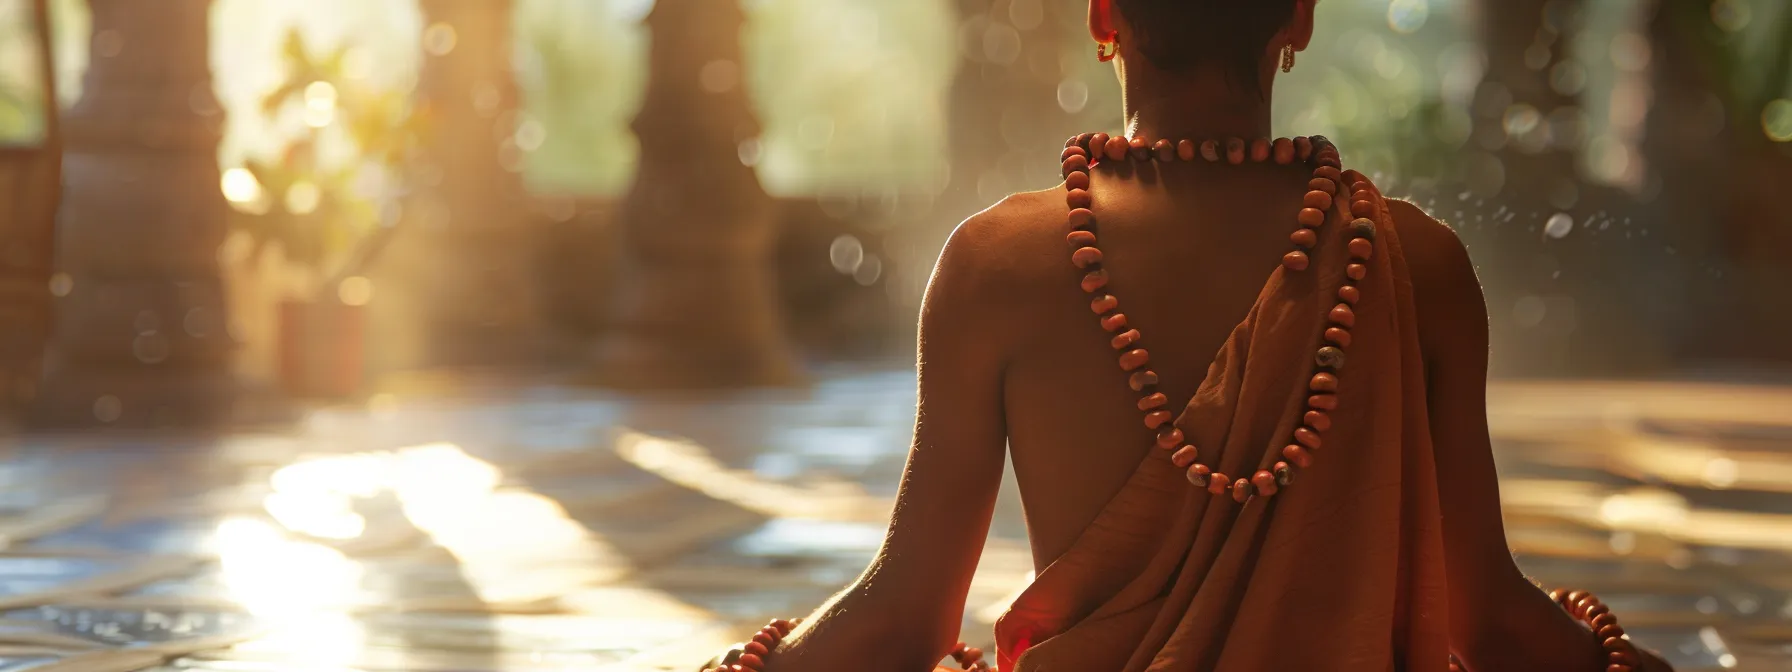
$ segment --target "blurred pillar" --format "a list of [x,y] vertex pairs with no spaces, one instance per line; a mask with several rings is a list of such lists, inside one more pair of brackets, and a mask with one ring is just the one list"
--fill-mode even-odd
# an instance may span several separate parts
[[50,328],[50,281],[54,249],[54,221],[61,188],[60,164],[62,152],[47,0],[35,0],[29,7],[28,35],[34,36],[39,68],[32,75],[41,81],[41,112],[46,126],[40,144],[30,146],[0,147],[0,324],[7,325],[0,333],[0,418],[10,419],[33,398],[41,371],[43,350]]
[[223,288],[216,257],[225,235],[226,204],[221,194],[216,152],[224,116],[213,94],[208,58],[209,0],[89,0],[92,20],[91,56],[82,98],[65,116],[64,196],[56,267],[71,280],[59,302],[40,400],[39,421],[51,425],[202,426],[226,419],[236,388],[228,374],[234,345],[227,329]]
[[753,169],[740,161],[738,144],[761,133],[738,75],[743,72],[740,34],[746,17],[736,0],[685,0],[657,3],[646,21],[651,34],[650,75],[644,102],[633,126],[641,147],[636,179],[621,208],[618,292],[609,332],[597,344],[592,381],[622,388],[680,388],[790,384],[801,379],[786,342],[774,287],[773,261],[776,205],[762,188]]
[[382,311],[378,318],[405,322],[380,326],[413,331],[417,336],[392,363],[402,368],[523,363],[539,352],[540,322],[538,294],[528,271],[537,240],[520,174],[524,158],[514,139],[518,122],[519,96],[512,63],[512,2],[508,0],[419,0],[425,27],[422,39],[424,55],[415,96],[428,121],[427,136],[411,178],[416,190],[406,206],[402,233],[381,265],[395,267],[379,273],[405,285],[399,290],[411,302],[410,311]]

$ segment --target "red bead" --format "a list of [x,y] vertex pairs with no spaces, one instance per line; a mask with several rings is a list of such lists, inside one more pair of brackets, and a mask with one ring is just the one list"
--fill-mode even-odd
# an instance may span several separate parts
[[1278,489],[1275,475],[1269,471],[1265,470],[1261,470],[1252,476],[1251,483],[1255,488],[1258,493],[1264,496],[1271,496],[1275,495]]
[[1270,140],[1266,138],[1257,138],[1252,141],[1250,148],[1250,157],[1253,162],[1263,162],[1270,158],[1272,151]]
[[1198,449],[1191,445],[1183,445],[1174,452],[1171,456],[1171,460],[1174,465],[1180,468],[1186,468],[1193,464],[1198,458]]
[[1316,450],[1322,447],[1322,441],[1317,432],[1310,428],[1306,427],[1299,427],[1294,432],[1294,437],[1297,442],[1311,450]]
[[1309,183],[1309,190],[1322,192],[1328,195],[1334,195],[1337,190],[1336,184],[1330,180],[1319,178],[1312,178]]
[[1235,165],[1242,164],[1246,157],[1247,149],[1246,144],[1242,139],[1236,138],[1231,138],[1226,140],[1226,157],[1228,162]]
[[1602,646],[1608,651],[1620,648],[1626,644],[1625,640],[1618,637],[1610,637],[1602,640]]
[[1129,348],[1140,340],[1141,336],[1140,332],[1134,329],[1120,333],[1111,339],[1111,346],[1116,350],[1125,350]]
[[1080,249],[1084,247],[1092,247],[1096,244],[1097,240],[1095,236],[1092,232],[1084,230],[1074,230],[1068,234],[1066,240],[1072,250]]
[[1310,248],[1317,244],[1317,234],[1311,229],[1303,228],[1297,230],[1290,235],[1290,241],[1296,245],[1305,248]]
[[1608,625],[1617,625],[1617,620],[1615,616],[1609,613],[1604,613],[1589,619],[1589,625],[1595,630]]
[[1090,136],[1088,146],[1091,156],[1096,159],[1100,159],[1104,156],[1106,146],[1110,136],[1105,133],[1095,133]]
[[751,638],[752,643],[757,643],[769,650],[776,647],[779,639],[772,636],[764,631],[760,631]]
[[1353,201],[1372,201],[1374,195],[1366,182],[1359,181],[1352,184],[1351,187],[1352,192],[1351,195]]
[[1340,303],[1333,307],[1329,313],[1329,319],[1335,323],[1347,327],[1354,327],[1356,323],[1354,312],[1348,304],[1344,303]]
[[1148,395],[1142,398],[1138,401],[1137,406],[1140,411],[1149,411],[1160,408],[1167,405],[1167,396],[1160,392]]
[[757,671],[763,669],[764,663],[763,659],[758,655],[750,654],[743,654],[737,664],[742,667],[751,670]]
[[1067,221],[1070,228],[1074,230],[1084,230],[1088,229],[1096,222],[1092,211],[1086,208],[1077,208],[1069,211],[1067,217]]
[[1293,143],[1289,138],[1277,138],[1273,144],[1273,153],[1276,163],[1281,164],[1289,164],[1294,160],[1295,150]]
[[1324,333],[1325,340],[1334,344],[1342,348],[1348,348],[1352,341],[1350,332],[1344,329],[1336,327],[1330,327]]
[[1623,630],[1619,627],[1615,625],[1611,625],[1595,630],[1596,637],[1602,640],[1610,638],[1617,638],[1622,636]]
[[751,641],[746,643],[743,649],[746,653],[760,656],[763,658],[769,655],[769,650],[765,645],[755,641]]
[[1074,251],[1072,259],[1074,264],[1079,268],[1087,269],[1093,266],[1100,264],[1102,260],[1102,255],[1099,249],[1092,247],[1085,247]]
[[1170,141],[1165,139],[1161,139],[1152,144],[1152,149],[1154,157],[1157,161],[1166,163],[1175,161],[1176,155],[1176,146]]
[[1375,212],[1375,208],[1372,202],[1364,200],[1357,200],[1352,202],[1351,207],[1351,211],[1354,216],[1365,218],[1373,216]]
[[1218,162],[1221,158],[1220,149],[1218,143],[1214,140],[1205,140],[1200,145],[1200,153],[1202,158],[1210,162]]
[[1284,447],[1281,454],[1290,462],[1299,467],[1304,469],[1310,467],[1312,463],[1312,457],[1305,447],[1295,444],[1291,444]]
[[1192,161],[1196,158],[1198,150],[1195,143],[1191,140],[1187,139],[1182,139],[1177,144],[1177,155],[1180,160],[1185,161]]
[[1310,139],[1304,136],[1293,138],[1293,143],[1295,147],[1297,158],[1302,161],[1310,160],[1312,150],[1312,144]]
[[1061,154],[1061,161],[1067,160],[1073,156],[1080,156],[1087,157],[1087,150],[1074,144],[1074,137]]
[[1081,281],[1081,288],[1088,293],[1092,293],[1105,287],[1108,283],[1108,276],[1105,270],[1097,270],[1088,272]]
[[1144,392],[1145,389],[1156,386],[1159,381],[1157,374],[1153,371],[1147,370],[1133,373],[1129,378],[1129,387],[1136,392]]
[[1337,407],[1337,396],[1330,394],[1320,394],[1308,396],[1307,405],[1311,408],[1321,410],[1335,410]]
[[1373,244],[1369,239],[1361,238],[1352,239],[1348,244],[1348,249],[1352,258],[1360,261],[1370,259],[1373,254]]
[[962,656],[969,647],[966,643],[961,641],[957,643],[949,654],[951,656],[955,658]]
[[1207,489],[1211,494],[1218,495],[1225,493],[1230,486],[1230,481],[1226,475],[1222,473],[1216,472],[1209,475],[1208,480]]
[[1233,483],[1231,490],[1233,499],[1237,502],[1242,503],[1248,500],[1252,493],[1252,485],[1250,481],[1243,479],[1239,479]]
[[1313,208],[1304,208],[1298,215],[1297,220],[1302,227],[1309,228],[1317,228],[1323,225],[1326,217],[1324,210]]
[[1322,191],[1308,191],[1304,197],[1303,204],[1306,207],[1321,210],[1326,210],[1331,207],[1333,200],[1333,196]]
[[1323,154],[1318,157],[1317,162],[1321,165],[1327,167],[1337,168],[1341,167],[1341,162],[1336,152],[1327,154]]
[[966,663],[974,663],[982,659],[984,653],[980,648],[974,647],[968,647],[963,655]]
[[1114,314],[1103,316],[1100,320],[1101,327],[1106,331],[1111,332],[1117,332],[1127,327],[1127,321],[1124,313],[1114,313]]
[[1156,444],[1158,447],[1166,450],[1171,449],[1182,443],[1185,437],[1183,432],[1172,425],[1160,428],[1157,435]]
[[1631,665],[1637,662],[1636,657],[1627,650],[1615,650],[1608,653],[1607,660],[1609,664]]
[[1090,306],[1092,311],[1098,315],[1104,315],[1114,310],[1118,304],[1118,299],[1111,295],[1103,294],[1092,299]]
[[1088,172],[1073,173],[1065,177],[1065,185],[1067,190],[1072,192],[1089,189],[1091,182]]
[[1342,176],[1338,168],[1331,166],[1322,166],[1314,170],[1314,176],[1336,182],[1340,181]]
[[1147,428],[1155,430],[1169,423],[1173,420],[1172,414],[1167,411],[1158,410],[1147,413],[1144,419],[1144,423]]
[[[1064,176],[1076,172],[1086,172],[1089,168],[1089,163],[1087,157],[1081,154],[1076,154],[1064,159],[1061,166]],[[1066,150],[1067,152],[1076,150]]]
[[1119,362],[1122,369],[1129,372],[1137,370],[1149,363],[1149,352],[1143,349],[1134,349],[1121,355]]
[[1326,413],[1316,410],[1310,410],[1304,414],[1303,421],[1308,425],[1321,432],[1329,430],[1331,426],[1331,421],[1329,417]]
[[1337,392],[1338,381],[1336,377],[1329,373],[1316,373],[1310,381],[1309,389],[1318,392]]
[[1289,270],[1298,272],[1306,270],[1308,268],[1310,261],[1308,257],[1304,252],[1298,251],[1293,251],[1286,254],[1282,261],[1283,266]]
[[1134,137],[1129,140],[1129,155],[1135,161],[1142,162],[1150,160],[1151,156],[1151,149],[1147,142],[1141,137]]
[[1367,271],[1366,267],[1361,264],[1352,263],[1346,266],[1346,276],[1352,280],[1360,281],[1366,277]]
[[1351,305],[1355,305],[1360,299],[1360,292],[1357,287],[1350,285],[1340,286],[1338,293],[1338,298],[1346,304]]
[[1092,204],[1092,197],[1087,189],[1075,189],[1067,192],[1066,200],[1069,208],[1074,209],[1082,208],[1085,209],[1090,208]]
[[1586,615],[1590,619],[1602,615],[1611,613],[1609,607],[1603,604],[1596,604],[1588,609]]
[[1107,141],[1104,149],[1106,158],[1115,161],[1121,161],[1126,159],[1131,145],[1125,137],[1110,137]]
[[1612,664],[1605,667],[1605,672],[1634,672],[1634,668],[1630,665],[1618,664]]
[[1204,465],[1198,464],[1193,464],[1185,469],[1185,476],[1190,483],[1198,487],[1206,487],[1212,474],[1210,469]]

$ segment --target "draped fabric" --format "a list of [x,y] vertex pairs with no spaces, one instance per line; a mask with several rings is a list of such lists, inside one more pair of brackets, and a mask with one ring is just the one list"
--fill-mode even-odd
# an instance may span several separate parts
[[[998,661],[1003,672],[1279,671],[1290,670],[1444,672],[1448,655],[1442,526],[1410,274],[1384,201],[1377,193],[1375,252],[1360,290],[1348,359],[1339,373],[1338,407],[1313,464],[1273,497],[1252,497],[1245,505],[1190,484],[1166,451],[1153,450],[1067,553],[1045,568],[997,623]],[[1339,195],[1305,273],[1276,268],[1250,311],[1217,353],[1202,385],[1176,421],[1208,465],[1236,479],[1274,465],[1303,415],[1317,349],[1348,265],[1348,199]],[[1352,171],[1343,184],[1364,179]]]

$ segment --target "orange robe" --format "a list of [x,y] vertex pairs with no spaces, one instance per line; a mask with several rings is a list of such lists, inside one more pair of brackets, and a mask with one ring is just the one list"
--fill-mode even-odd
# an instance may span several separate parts
[[[1339,373],[1338,407],[1312,464],[1273,497],[1254,497],[1243,505],[1190,484],[1167,451],[1153,450],[1070,550],[1044,570],[997,623],[998,663],[1003,672],[1277,671],[1379,671],[1444,672],[1448,666],[1446,591],[1440,512],[1412,287],[1404,256],[1384,203],[1377,194],[1375,249],[1360,291],[1348,360]],[[1349,198],[1340,193],[1305,273],[1275,269],[1250,312],[1224,343],[1198,391],[1176,421],[1207,464],[1235,479],[1275,465],[1306,409],[1307,385],[1348,261]],[[1351,171],[1344,184],[1365,179]]]

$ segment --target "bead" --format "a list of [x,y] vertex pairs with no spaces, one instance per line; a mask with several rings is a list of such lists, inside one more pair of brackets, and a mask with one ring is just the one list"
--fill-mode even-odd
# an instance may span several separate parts
[[1127,319],[1123,313],[1116,313],[1102,317],[1100,323],[1103,330],[1110,332],[1117,332],[1127,327]]
[[1077,136],[1075,139],[1076,146],[1089,150],[1091,141],[1094,135],[1093,133],[1084,133]]
[[1086,247],[1076,250],[1073,254],[1072,259],[1076,266],[1080,268],[1087,269],[1093,266],[1100,264],[1102,260],[1101,252],[1097,248],[1091,247]]
[[1173,448],[1183,442],[1185,438],[1184,434],[1180,429],[1171,425],[1160,428],[1157,435],[1156,444],[1158,447],[1166,450]]
[[1612,664],[1627,665],[1634,664],[1637,658],[1628,651],[1623,650],[1610,651],[1607,657],[1608,663]]
[[1251,477],[1251,483],[1259,494],[1266,496],[1271,496],[1275,495],[1278,489],[1275,475],[1267,470],[1261,470]]
[[1129,372],[1137,370],[1149,363],[1149,352],[1143,349],[1134,349],[1121,355],[1119,362],[1122,369]]
[[1622,629],[1615,625],[1612,625],[1595,631],[1596,637],[1602,640],[1609,638],[1621,637],[1623,633]]
[[1155,430],[1169,423],[1173,420],[1172,414],[1167,411],[1158,410],[1147,413],[1144,419],[1145,426],[1149,429]]
[[1336,182],[1340,181],[1342,176],[1340,171],[1336,167],[1328,166],[1322,166],[1314,170],[1314,176]]
[[1344,285],[1339,288],[1337,295],[1340,300],[1349,305],[1355,305],[1360,299],[1360,291],[1355,285]]
[[776,647],[779,641],[762,630],[751,637],[752,642],[760,644],[769,650]]
[[1346,359],[1344,352],[1339,348],[1331,346],[1320,347],[1315,356],[1315,361],[1318,366],[1334,370],[1342,369],[1345,365]]
[[1249,155],[1252,162],[1262,162],[1266,161],[1270,158],[1272,151],[1270,140],[1266,138],[1258,138],[1253,140],[1250,146]]
[[962,656],[968,661],[975,662],[981,660],[984,654],[984,653],[980,648],[974,647],[968,647]]
[[1132,329],[1115,336],[1111,341],[1111,346],[1116,350],[1125,350],[1140,341],[1141,335],[1137,329]]
[[1290,241],[1297,246],[1304,248],[1310,248],[1317,244],[1317,235],[1313,229],[1303,228],[1295,231],[1290,236]]
[[1373,243],[1367,239],[1363,238],[1354,238],[1348,244],[1348,249],[1352,258],[1356,260],[1363,261],[1370,259],[1373,255]]
[[1153,371],[1147,370],[1134,373],[1129,377],[1129,387],[1136,392],[1142,392],[1146,389],[1157,385],[1159,381],[1157,374]]
[[1194,160],[1199,152],[1196,145],[1192,140],[1186,139],[1182,139],[1177,144],[1177,155],[1179,159],[1186,162]]
[[1354,311],[1347,303],[1340,303],[1333,307],[1327,316],[1332,322],[1347,328],[1354,327],[1356,323]]
[[1309,258],[1304,252],[1298,251],[1294,251],[1286,254],[1282,261],[1283,266],[1289,270],[1298,272],[1306,270],[1309,265]]
[[1336,409],[1338,405],[1336,396],[1331,394],[1322,394],[1308,396],[1307,403],[1309,408],[1328,411]]
[[763,658],[769,654],[769,649],[764,645],[755,641],[748,641],[743,648],[746,653],[760,656]]
[[1066,236],[1067,243],[1073,251],[1079,249],[1096,245],[1096,237],[1092,232],[1084,230],[1074,230]]
[[1191,445],[1183,445],[1176,450],[1171,456],[1171,460],[1174,465],[1180,468],[1186,468],[1193,464],[1198,458],[1198,449]]
[[1372,201],[1374,194],[1368,187],[1366,182],[1359,181],[1351,184],[1351,192],[1352,200],[1367,201]]
[[1166,163],[1174,161],[1176,157],[1176,149],[1173,143],[1168,140],[1161,139],[1152,144],[1152,149],[1154,157],[1157,161]]
[[1352,221],[1351,226],[1351,235],[1356,238],[1373,239],[1375,236],[1375,222],[1371,219],[1363,218],[1359,218]]
[[1092,211],[1087,208],[1077,208],[1069,211],[1067,215],[1067,222],[1070,229],[1077,230],[1086,230],[1092,228],[1095,222],[1095,218]]
[[1140,162],[1150,161],[1151,157],[1151,147],[1142,137],[1135,137],[1130,139],[1128,143],[1129,149],[1129,155],[1132,160]]
[[1286,462],[1277,462],[1272,469],[1278,486],[1285,487],[1292,483],[1294,476],[1294,469]]
[[1078,136],[1072,136],[1065,142],[1065,148],[1067,149],[1072,148],[1077,146]]
[[1089,167],[1088,159],[1084,156],[1080,155],[1075,155],[1063,160],[1062,167],[1063,174],[1067,177],[1069,174],[1079,172],[1086,172]]
[[1319,432],[1324,432],[1329,430],[1331,426],[1331,421],[1329,417],[1326,413],[1316,410],[1312,410],[1305,413],[1303,417],[1305,424],[1312,427]]
[[1249,499],[1254,493],[1254,489],[1250,481],[1243,479],[1239,479],[1233,483],[1231,490],[1232,496],[1235,502],[1243,503]]
[[1330,208],[1333,202],[1333,196],[1322,191],[1308,191],[1303,200],[1303,205],[1307,208],[1311,208],[1321,210],[1326,210]]
[[1142,398],[1138,401],[1137,406],[1140,411],[1149,411],[1163,407],[1168,403],[1167,396],[1160,392],[1151,394]]
[[1298,214],[1298,221],[1300,225],[1306,228],[1317,228],[1325,223],[1325,211],[1314,208],[1305,208]]
[[1080,190],[1087,190],[1090,185],[1090,178],[1088,172],[1073,173],[1065,177],[1065,181],[1066,189],[1072,192]]
[[1206,487],[1212,474],[1210,469],[1204,465],[1198,464],[1193,464],[1185,469],[1185,476],[1190,483],[1198,487]]
[[1091,157],[1098,160],[1105,157],[1105,149],[1110,136],[1107,133],[1092,133],[1087,146],[1090,151]]
[[1571,608],[1571,605],[1589,594],[1582,590],[1574,590],[1567,593],[1558,601],[1564,605],[1564,608]]
[[1329,195],[1336,195],[1337,187],[1333,181],[1322,178],[1314,178],[1309,181],[1309,191],[1319,191]]
[[1225,474],[1217,472],[1209,474],[1207,488],[1210,493],[1214,495],[1219,495],[1225,493],[1230,486],[1230,481]]
[[1273,154],[1276,163],[1285,165],[1291,163],[1294,159],[1295,152],[1293,142],[1287,138],[1277,138],[1273,144]]
[[737,664],[743,668],[750,670],[757,671],[762,669],[764,665],[763,659],[759,656],[752,654],[743,654]]
[[1630,665],[1616,664],[1612,664],[1605,667],[1605,672],[1634,672],[1634,668]]
[[1318,433],[1312,429],[1307,427],[1296,428],[1293,435],[1297,443],[1311,450],[1318,450],[1322,445],[1322,441]]
[[1302,161],[1306,161],[1310,159],[1312,151],[1312,144],[1310,139],[1304,136],[1293,138],[1293,142],[1296,152],[1297,158]]
[[1311,379],[1309,385],[1309,390],[1317,392],[1336,392],[1338,388],[1338,380],[1333,374],[1320,372],[1314,375]]
[[1590,619],[1589,624],[1594,630],[1609,625],[1617,625],[1617,620],[1615,616],[1609,613],[1604,613]]
[[1131,146],[1127,139],[1123,137],[1115,136],[1108,139],[1104,148],[1106,158],[1113,161],[1121,161],[1127,158]]
[[1346,276],[1352,280],[1358,281],[1363,280],[1366,276],[1367,270],[1364,265],[1356,263],[1346,265]]
[[1351,213],[1357,217],[1369,217],[1375,215],[1375,208],[1372,202],[1364,200],[1354,200],[1351,205]]
[[1334,344],[1340,348],[1349,348],[1351,344],[1352,340],[1351,334],[1348,330],[1337,327],[1332,327],[1325,330],[1324,337],[1326,341]]
[[1108,283],[1108,276],[1105,270],[1097,270],[1088,272],[1081,281],[1081,287],[1085,292],[1092,293],[1105,287]]
[[1303,446],[1296,444],[1291,444],[1283,447],[1282,454],[1288,461],[1301,468],[1309,468],[1312,463],[1312,457],[1310,452]]
[[1337,168],[1341,167],[1341,162],[1336,153],[1319,155],[1317,162],[1321,165],[1327,167]]
[[1200,153],[1202,158],[1210,162],[1217,162],[1221,159],[1219,145],[1215,140],[1205,140],[1200,145]]
[[1092,311],[1098,315],[1104,315],[1114,310],[1118,304],[1118,299],[1111,295],[1103,294],[1092,299],[1090,306]]
[[1226,140],[1226,158],[1228,162],[1234,165],[1238,165],[1243,163],[1246,157],[1246,144],[1242,139],[1236,138],[1230,138]]
[[1602,646],[1608,651],[1620,648],[1625,645],[1625,640],[1619,637],[1610,637],[1602,640]]
[[1586,615],[1588,619],[1595,618],[1600,615],[1611,613],[1609,607],[1603,604],[1596,604],[1588,609]]
[[1087,150],[1073,145],[1064,149],[1061,154],[1061,161],[1067,160],[1073,156],[1078,156],[1087,157]]
[[1069,208],[1074,209],[1089,209],[1092,205],[1092,197],[1090,193],[1087,189],[1072,190],[1067,192],[1066,199]]

